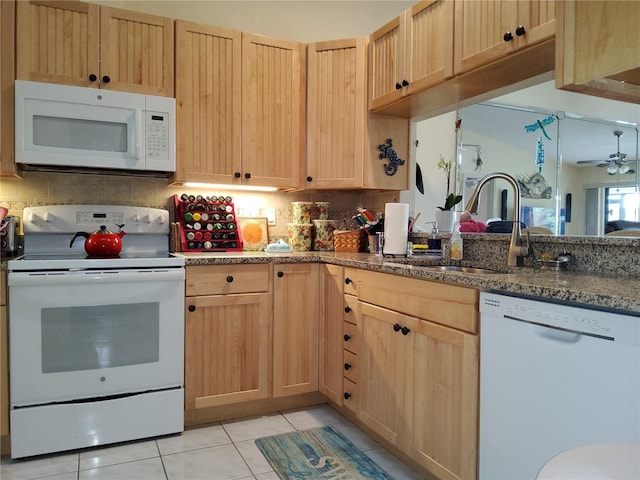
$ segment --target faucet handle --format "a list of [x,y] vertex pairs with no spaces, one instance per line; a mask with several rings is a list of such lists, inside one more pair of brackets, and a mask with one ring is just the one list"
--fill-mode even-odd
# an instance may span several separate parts
[[527,240],[523,239],[522,244],[522,255],[525,256],[533,256],[534,254],[533,247],[531,243],[530,236],[530,232],[526,230],[525,235],[526,239]]

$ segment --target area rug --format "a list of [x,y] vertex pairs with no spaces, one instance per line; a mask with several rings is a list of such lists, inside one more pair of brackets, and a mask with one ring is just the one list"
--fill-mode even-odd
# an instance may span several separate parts
[[265,456],[279,477],[286,480],[293,479],[318,480],[338,479],[342,480],[357,479],[393,480],[393,477],[385,472],[366,455],[356,447],[338,431],[328,426],[309,430],[294,432],[256,439],[255,443]]

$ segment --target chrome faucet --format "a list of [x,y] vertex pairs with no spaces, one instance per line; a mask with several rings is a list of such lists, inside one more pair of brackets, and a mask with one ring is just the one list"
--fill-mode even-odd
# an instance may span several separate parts
[[520,224],[520,208],[521,190],[515,178],[508,174],[500,172],[488,174],[480,179],[465,208],[469,213],[477,213],[479,197],[480,191],[485,184],[494,179],[502,179],[508,182],[514,190],[514,217],[507,259],[507,266],[522,266],[524,257],[530,255],[530,247],[529,236],[527,235],[526,242],[523,241]]

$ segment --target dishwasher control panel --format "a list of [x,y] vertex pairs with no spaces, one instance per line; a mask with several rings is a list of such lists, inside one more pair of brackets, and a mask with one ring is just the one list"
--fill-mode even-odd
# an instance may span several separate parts
[[583,307],[570,306],[549,302],[482,292],[480,298],[480,304],[481,320],[483,315],[495,315],[510,319],[572,332],[634,345],[640,345],[640,317],[621,313],[591,309],[587,306]]

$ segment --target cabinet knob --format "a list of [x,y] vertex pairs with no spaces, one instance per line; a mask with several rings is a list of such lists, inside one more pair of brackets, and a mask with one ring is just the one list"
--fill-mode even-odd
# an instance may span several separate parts
[[235,172],[234,175],[235,178],[239,178],[241,177],[241,173],[239,172]]
[[349,341],[351,338],[351,336],[347,334],[345,334],[343,338],[344,338],[344,341]]
[[88,77],[91,82],[95,82],[97,80],[97,76],[96,75],[92,73],[92,74],[88,75],[90,76]]
[[402,84],[403,87],[407,87],[409,84],[409,82],[405,79],[403,79]]
[[509,41],[513,40],[513,34],[509,31],[508,31],[504,34],[503,38],[505,42],[509,42]]
[[281,278],[285,275],[284,274],[282,271],[278,271],[277,274],[278,277]]
[[402,327],[397,323],[393,325],[393,329],[395,332],[399,332],[400,331]]
[[188,311],[190,312],[194,312],[196,310],[196,306],[194,305],[189,305],[188,307]]
[[246,179],[250,179],[251,178],[251,174],[248,172],[244,174],[244,176]]
[[230,275],[226,277],[226,281],[229,283],[232,283],[234,281],[234,277]]
[[307,182],[310,182],[314,179],[310,176],[307,176],[306,179]]
[[349,370],[351,368],[351,364],[347,363],[344,364],[344,369],[347,370]]
[[353,282],[352,281],[350,278],[346,277],[344,281],[346,285],[347,283],[347,285]]
[[343,395],[343,397],[346,401],[347,400],[351,398],[351,394],[347,392],[346,391]]
[[516,32],[515,30],[517,36],[523,36],[526,32],[525,27],[521,25],[520,25],[516,28]]
[[345,313],[349,313],[353,310],[348,306],[347,305],[344,309]]
[[110,82],[110,77],[105,75],[105,76],[102,77],[102,82],[106,84]]
[[398,90],[402,88],[402,86],[398,81],[395,85],[395,89]]
[[401,333],[406,336],[410,331],[409,327],[403,326],[401,330]]

